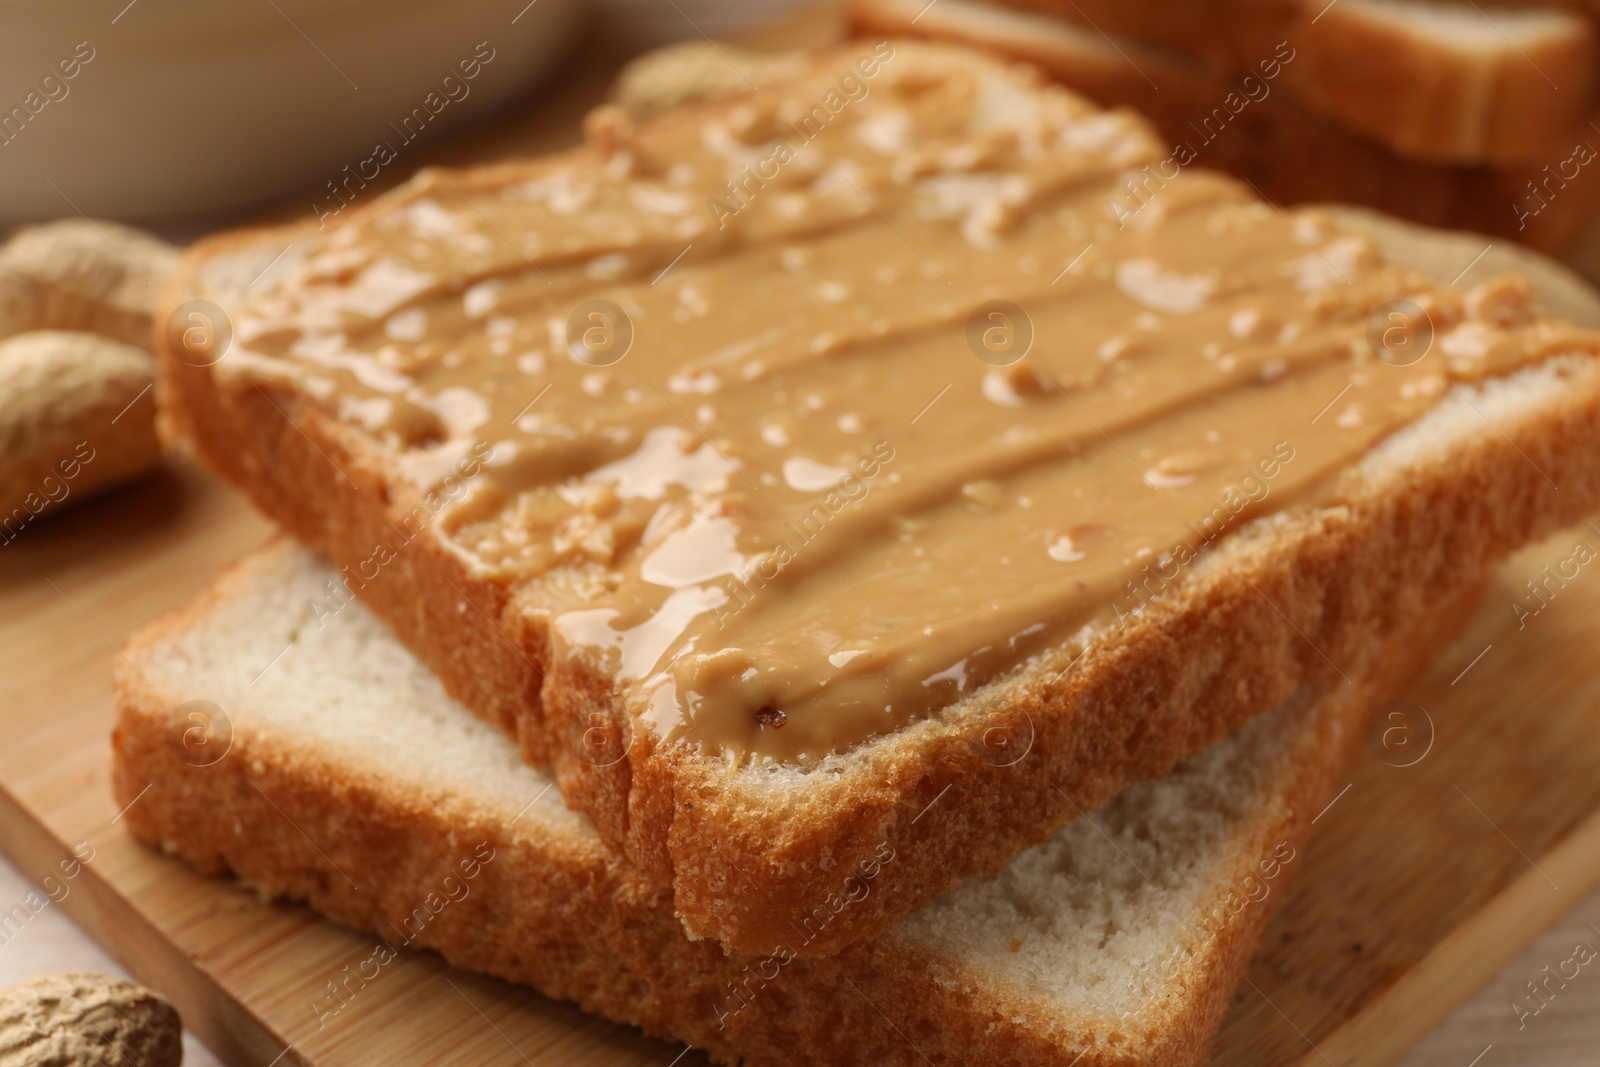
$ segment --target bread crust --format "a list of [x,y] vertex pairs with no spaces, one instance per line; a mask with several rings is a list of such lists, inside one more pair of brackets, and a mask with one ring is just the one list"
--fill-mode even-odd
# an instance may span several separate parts
[[[272,549],[246,561],[191,605],[170,613],[132,640],[117,665],[113,784],[132,834],[211,874],[231,870],[269,895],[303,901],[339,921],[397,944],[414,909],[466,860],[482,861],[468,893],[427,919],[412,943],[436,950],[452,963],[529,985],[603,1016],[705,1048],[718,1061],[782,1065],[839,1062],[922,1064],[1176,1067],[1202,1063],[1273,904],[1226,909],[1226,898],[1280,843],[1303,848],[1312,815],[1325,802],[1370,709],[1440,646],[1462,612],[1437,604],[1416,619],[1415,638],[1352,686],[1336,685],[1298,720],[1281,749],[1271,753],[1264,801],[1232,837],[1202,915],[1223,909],[1216,935],[1175,944],[1185,960],[1175,977],[1114,1029],[1048,1004],[1041,996],[919,946],[895,931],[826,960],[765,961],[725,954],[714,942],[687,940],[675,917],[671,894],[607,851],[594,835],[516,817],[443,788],[426,799],[294,739],[239,721],[226,757],[203,768],[189,764],[168,720],[184,693],[164,691],[149,680],[152,654],[200,621],[254,568],[271,567]],[[330,974],[307,977],[306,999],[311,1012],[336,1009]],[[752,987],[746,1008],[721,1017],[733,986],[775,971]]]
[[[776,785],[629,730],[632,710],[619,705],[609,679],[590,675],[580,663],[551,664],[545,614],[504,587],[477,577],[430,535],[406,540],[381,577],[356,591],[462,702],[513,733],[531,764],[553,763],[569,806],[589,814],[607,845],[673,892],[674,906],[688,932],[755,955],[784,949],[804,958],[823,957],[878,934],[952,885],[1000,870],[1010,859],[1136,781],[1154,778],[1289,697],[1303,682],[1355,677],[1390,649],[1396,627],[1520,545],[1600,509],[1600,466],[1591,461],[1600,424],[1600,361],[1587,356],[1568,367],[1563,393],[1531,414],[1488,428],[1420,466],[1362,485],[1336,506],[1295,510],[1222,539],[1205,564],[1142,612],[1097,635],[1085,652],[1062,647],[928,720],[870,742],[775,797]],[[347,566],[368,559],[375,544],[395,541],[408,501],[391,499],[382,454],[308,397],[265,383],[239,390],[163,351],[161,386],[167,415],[205,460],[305,543]],[[836,897],[845,878],[884,845],[900,856],[882,891],[797,938],[797,924]],[[207,259],[262,241],[275,253],[287,237],[245,234],[220,237],[193,249],[163,300],[167,308],[202,292]],[[632,745],[616,762],[581,758],[583,737],[598,720]],[[983,742],[997,736],[1011,743],[999,756]]]

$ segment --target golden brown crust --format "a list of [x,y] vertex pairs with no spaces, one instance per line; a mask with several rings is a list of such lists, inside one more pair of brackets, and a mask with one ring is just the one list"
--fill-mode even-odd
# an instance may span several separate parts
[[[565,834],[528,819],[513,831],[504,814],[459,797],[423,800],[325,756],[309,744],[236,724],[228,756],[207,767],[190,766],[169,732],[168,717],[180,694],[160,692],[134,665],[213,609],[237,574],[134,638],[117,667],[118,720],[114,734],[114,789],[127,810],[131,832],[212,874],[230,869],[270,894],[301,900],[347,924],[377,933],[391,947],[405,940],[407,916],[465,862],[479,861],[467,894],[431,916],[413,939],[459,965],[528,984],[599,1014],[703,1047],[724,1062],[1024,1065],[1186,1065],[1202,1063],[1235,985],[1270,913],[1270,905],[1243,908],[1189,958],[1173,990],[1114,1034],[993,977],[916,949],[894,933],[825,960],[764,961],[725,956],[717,944],[683,937],[669,897],[583,832]],[[1434,607],[1415,619],[1415,638],[1354,687],[1338,686],[1299,722],[1287,745],[1272,754],[1266,802],[1230,840],[1207,910],[1221,902],[1280,843],[1302,848],[1311,816],[1330,793],[1349,745],[1376,699],[1402,682],[1451,633],[1458,613]],[[730,1004],[728,989],[765,970],[778,976],[752,985],[747,1007],[721,1020],[714,1006]],[[314,1010],[335,1011],[339,999],[321,987],[306,991]]]
[[225,394],[207,369],[193,366],[163,352],[158,388],[167,431],[188,440],[211,468],[247,492],[258,507],[306,545],[350,567],[371,559],[379,545],[395,552],[378,579],[362,585],[358,593],[440,674],[455,696],[518,738],[530,764],[548,763],[551,756],[539,716],[544,635],[529,632],[509,606],[506,588],[473,575],[429,536],[411,536],[390,518],[391,505],[377,461],[363,450],[361,442],[318,408],[268,385]]
[[[755,954],[785,946],[803,957],[825,956],[881,932],[947,887],[993,871],[1132,782],[1152,778],[1287,698],[1303,680],[1354,677],[1385,651],[1400,619],[1458,589],[1462,574],[1480,571],[1528,540],[1600,508],[1600,468],[1591,461],[1600,419],[1600,363],[1589,359],[1572,370],[1563,395],[1529,418],[1489,429],[1383,487],[1366,487],[1342,506],[1298,513],[1260,537],[1229,537],[1206,568],[1094,643],[1073,668],[1066,648],[925,723],[859,747],[835,772],[814,773],[776,798],[752,777],[638,735],[622,761],[581,759],[597,713],[624,735],[631,712],[614,701],[609,681],[549,663],[543,616],[492,583],[475,579],[431,537],[401,541],[380,472],[383,458],[310,399],[266,385],[235,391],[165,351],[162,362],[163,404],[208,462],[302,540],[347,565],[369,558],[379,542],[397,545],[397,559],[358,592],[464,703],[516,734],[530,763],[554,762],[567,803],[591,816],[607,845],[674,890],[675,909],[691,932]],[[885,843],[900,856],[887,887],[810,937],[796,938],[795,922],[839,893],[840,882]],[[169,307],[204,287],[198,275],[210,258],[262,239],[246,235],[220,238],[192,252],[163,302]],[[997,736],[1012,744],[997,752],[983,741]]]
[[[890,36],[911,35],[972,45],[1039,66],[1059,81],[1106,106],[1132,106],[1154,122],[1169,142],[1193,146],[1199,165],[1225,171],[1252,182],[1265,197],[1284,204],[1326,201],[1358,203],[1429,225],[1502,236],[1553,254],[1573,247],[1600,210],[1600,181],[1550,179],[1543,167],[1562,165],[1593,133],[1585,121],[1559,131],[1561,136],[1538,162],[1504,167],[1432,163],[1404,158],[1382,144],[1312,111],[1280,86],[1249,105],[1212,137],[1194,127],[1238,87],[1245,70],[1224,75],[1165,53],[1135,49],[1133,63],[1113,51],[1106,62],[1087,62],[1048,31],[1052,15],[1009,11],[1005,6],[962,0],[936,6],[912,23],[921,5],[892,0],[853,0],[849,14],[858,33]],[[1549,179],[1554,195],[1529,189]],[[1056,0],[1038,0],[1059,15]]]

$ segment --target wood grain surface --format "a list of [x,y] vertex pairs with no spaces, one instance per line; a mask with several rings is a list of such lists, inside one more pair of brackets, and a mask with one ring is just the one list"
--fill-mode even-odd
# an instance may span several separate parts
[[[154,478],[30,527],[0,553],[0,848],[30,877],[39,878],[75,848],[93,854],[57,904],[142,979],[172,996],[188,1023],[225,1062],[236,1064],[701,1064],[701,1054],[650,1040],[507,984],[453,970],[430,954],[406,953],[341,1014],[320,1028],[311,1001],[328,979],[372,950],[371,937],[331,925],[298,907],[266,902],[224,880],[204,879],[134,843],[122,832],[109,790],[110,658],[127,633],[202,589],[218,567],[266,540],[271,528],[236,496],[179,457]],[[1215,1064],[1379,1064],[1392,1062],[1600,882],[1600,681],[1589,665],[1600,631],[1600,568],[1591,562],[1522,624],[1511,605],[1528,601],[1524,583],[1569,556],[1578,540],[1600,552],[1600,531],[1589,526],[1535,547],[1510,562],[1481,610],[1435,671],[1381,717],[1344,793],[1318,818],[1318,837],[1302,857],[1220,1035]],[[417,163],[458,163],[561,146],[574,140],[578,117],[604,88],[626,51],[606,33],[592,33],[557,89],[517,113],[418,154]],[[794,46],[834,32],[825,18],[772,30],[770,39]]]

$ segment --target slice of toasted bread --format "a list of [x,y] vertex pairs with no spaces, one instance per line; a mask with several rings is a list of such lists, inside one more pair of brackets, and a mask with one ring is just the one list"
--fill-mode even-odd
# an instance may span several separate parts
[[[1001,0],[1063,19],[1095,36],[1114,35],[1176,53],[1220,72],[1260,73],[1264,63],[1317,114],[1415,161],[1469,165],[1536,167],[1567,155],[1572,134],[1595,108],[1597,45],[1593,16],[1550,4],[1480,5],[1469,2],[1425,3],[1406,0],[1221,0],[1174,5],[1151,0]],[[1166,79],[1149,69],[1144,72],[1160,85]]]
[[1581,128],[1595,107],[1597,40],[1593,19],[1559,9],[1483,7],[1473,3],[1424,4],[1401,0],[1346,0],[1319,13],[1312,2],[1302,5],[1302,20],[1290,39],[1308,41],[1305,66],[1289,73],[1289,83],[1316,109],[1385,144],[1404,157],[1433,162],[1511,167],[1539,167],[1569,154],[1573,130]]
[[[603,666],[551,653],[551,617],[606,591],[607,569],[567,567],[526,582],[487,575],[434,527],[411,520],[428,513],[413,462],[438,454],[431,443],[403,447],[367,431],[324,374],[297,385],[286,363],[237,345],[214,366],[168,344],[162,364],[166,413],[205,459],[305,542],[332,555],[345,569],[345,587],[365,600],[470,708],[517,734],[530,763],[553,762],[567,802],[593,818],[603,840],[671,887],[688,931],[755,953],[790,941],[795,921],[835,891],[837,879],[888,846],[899,855],[894,892],[870,896],[794,950],[815,957],[877,934],[951,885],[992,871],[1134,781],[1154,777],[1287,698],[1307,679],[1348,679],[1366,668],[1413,605],[1448,598],[1463,574],[1480,570],[1528,539],[1600,508],[1600,471],[1592,461],[1600,388],[1594,340],[1539,322],[1510,335],[1551,355],[1515,373],[1450,390],[1428,413],[1375,448],[1325,501],[1287,508],[1217,539],[1188,574],[1136,612],[1083,629],[933,714],[812,762],[731,761],[653,732],[654,705]],[[195,249],[168,295],[169,308],[196,297],[238,309],[286,284],[321,248],[335,261],[350,250],[349,230],[232,234]],[[927,87],[960,72],[1084,117],[1098,136],[1138,124],[1129,116],[1078,111],[1085,105],[974,52],[900,43],[896,75]],[[477,200],[450,200],[462,220],[555,168],[593,165],[601,144],[550,164],[506,164],[462,175],[428,174],[355,216],[365,220],[470,187]],[[1314,233],[1346,250],[1364,240],[1323,213],[1284,217],[1228,184],[1240,207],[1310,261],[1299,241]],[[1488,284],[1470,297],[1437,292],[1438,297],[1489,309],[1518,284]],[[743,113],[749,100],[735,96],[683,117],[686,123]],[[1346,323],[1338,352],[1359,343],[1362,324]],[[973,389],[985,368],[951,364]],[[895,221],[860,213],[894,242]],[[821,53],[809,69],[828,71],[840,53]],[[695,267],[664,264],[690,280]]]
[[[1459,616],[1452,604],[1433,605],[1371,678],[1310,689],[1157,781],[1140,785],[1011,862],[1001,874],[952,891],[881,936],[827,961],[726,956],[717,944],[684,938],[669,895],[606,850],[588,821],[564,808],[548,774],[523,765],[512,743],[450,699],[434,677],[359,603],[327,616],[317,609],[337,571],[284,542],[235,566],[207,594],[133,638],[118,665],[114,784],[133,834],[211,873],[230,869],[265,893],[299,900],[382,939],[381,951],[431,947],[456,964],[527,984],[608,1017],[703,1047],[721,1062],[927,1064],[1174,1067],[1201,1063],[1244,967],[1366,714],[1436,648]],[[836,872],[839,909],[890,892],[904,855],[886,846],[869,870]],[[305,973],[293,999],[330,1018],[354,992],[347,973]]]
[[[850,14],[860,32],[960,41],[1039,65],[1064,84],[1108,106],[1132,106],[1153,120],[1170,143],[1191,146],[1201,165],[1221,169],[1250,181],[1265,197],[1287,204],[1321,201],[1358,203],[1427,225],[1505,237],[1554,255],[1574,247],[1600,211],[1600,178],[1587,173],[1600,145],[1591,105],[1550,135],[1535,158],[1487,165],[1408,158],[1382,140],[1311,108],[1292,87],[1286,73],[1305,60],[1304,53],[1285,66],[1268,50],[1246,66],[1201,62],[1170,46],[1107,35],[1069,18],[1053,4],[1044,12],[977,0],[943,0],[930,7],[912,0],[851,0]],[[1352,77],[1365,77],[1379,68],[1366,59],[1341,67]],[[1160,5],[1164,18],[1198,7]],[[1264,78],[1261,61],[1280,74]],[[1536,126],[1547,122],[1551,113],[1540,110]]]

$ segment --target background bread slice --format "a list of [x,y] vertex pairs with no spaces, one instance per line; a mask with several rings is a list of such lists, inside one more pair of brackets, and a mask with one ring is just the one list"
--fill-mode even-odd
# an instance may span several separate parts
[[[1039,65],[1060,81],[1108,106],[1130,105],[1153,120],[1170,143],[1189,143],[1198,153],[1198,164],[1224,170],[1251,181],[1262,194],[1282,204],[1319,201],[1359,203],[1428,225],[1499,235],[1554,254],[1573,247],[1600,210],[1600,181],[1573,159],[1579,145],[1600,145],[1600,136],[1590,124],[1592,104],[1563,124],[1536,159],[1493,166],[1428,162],[1404,156],[1386,143],[1311,108],[1288,84],[1287,72],[1304,63],[1304,54],[1282,67],[1278,80],[1262,81],[1257,63],[1272,58],[1276,38],[1243,66],[1198,60],[1168,45],[1106,35],[1066,18],[1052,1],[1049,11],[1027,10],[979,0],[943,0],[927,9],[915,0],[852,0],[850,14],[860,32],[961,41]],[[1176,28],[1202,12],[1187,5],[1157,5]],[[1341,68],[1361,75],[1375,68],[1365,57]],[[1247,101],[1234,119],[1226,103]],[[1257,77],[1248,93],[1242,78],[1249,73]]]
[[1406,158],[1424,162],[1508,166],[1541,165],[1570,150],[1569,138],[1596,106],[1597,37],[1592,15],[1549,4],[1481,5],[1467,0],[1427,3],[1398,0],[1209,0],[1179,5],[1147,0],[1013,0],[1015,6],[1035,8],[1099,35],[1104,32],[1175,52],[1222,74],[1253,71],[1286,43],[1293,60],[1282,66],[1281,80],[1316,114],[1370,138]]
[[[1600,471],[1591,460],[1600,408],[1600,367],[1591,355],[1572,355],[1446,398],[1432,413],[1373,454],[1337,506],[1289,511],[1224,538],[1192,576],[1136,618],[1051,651],[940,714],[809,768],[737,768],[635,735],[625,758],[608,763],[581,758],[596,721],[624,739],[636,710],[617,703],[610,680],[574,671],[551,672],[539,599],[581,598],[592,576],[563,574],[540,587],[508,589],[475,576],[435,538],[412,539],[359,593],[464,703],[519,735],[530,762],[553,760],[567,802],[593,818],[603,840],[674,890],[674,906],[690,931],[750,952],[768,952],[790,940],[796,919],[835,890],[838,877],[887,845],[898,854],[896,892],[870,896],[794,950],[817,957],[876,934],[950,885],[989,873],[1134,781],[1156,776],[1290,696],[1306,679],[1354,677],[1382,653],[1397,624],[1531,537],[1577,520],[1600,505]],[[354,566],[391,538],[408,506],[375,445],[312,398],[262,379],[239,389],[168,351],[162,365],[167,413],[207,460],[302,540]],[[169,304],[200,295],[226,306],[276,257],[279,271],[303,254],[296,233],[225,236],[194,251],[168,296]],[[970,52],[923,52],[906,45],[904,62],[989,62]],[[986,738],[1009,741],[999,760]]]
[[1410,158],[1433,162],[1497,166],[1541,166],[1569,153],[1571,133],[1586,121],[1596,104],[1597,39],[1592,19],[1558,9],[1486,7],[1473,3],[1420,4],[1403,0],[1346,0],[1320,14],[1317,3],[1302,3],[1301,20],[1290,40],[1307,42],[1304,67],[1285,67],[1288,83],[1316,109]]
[[[1463,616],[1452,603],[1432,606],[1374,676],[1309,690],[1156,782],[1135,786],[1109,806],[1014,860],[1002,874],[948,893],[880,938],[825,961],[726,957],[715,943],[687,941],[674,918],[670,896],[606,850],[588,821],[563,807],[548,775],[525,765],[510,742],[447,697],[435,678],[359,603],[326,615],[319,607],[337,574],[330,566],[283,542],[237,565],[207,594],[133,638],[118,666],[114,783],[132,833],[212,873],[230,868],[267,893],[299,899],[396,947],[408,934],[457,964],[533,985],[596,1012],[701,1046],[726,1062],[1022,1065],[1201,1064],[1238,976],[1294,867],[1310,819],[1323,803],[1369,707],[1409,675]],[[886,851],[874,875],[839,876],[844,895],[891,893],[900,856]],[[334,1012],[338,974],[306,974],[304,1000]]]

